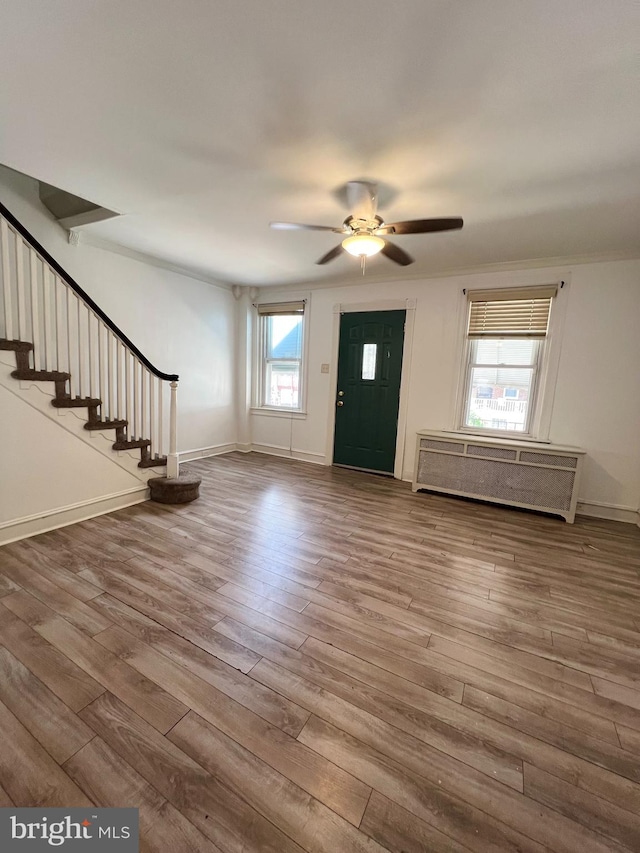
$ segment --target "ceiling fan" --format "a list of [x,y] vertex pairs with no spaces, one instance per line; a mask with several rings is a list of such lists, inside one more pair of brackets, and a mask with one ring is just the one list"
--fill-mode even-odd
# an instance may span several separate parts
[[425,233],[461,229],[464,221],[458,217],[411,220],[391,223],[386,223],[377,213],[378,191],[376,183],[368,181],[351,181],[346,184],[347,201],[352,212],[339,227],[283,222],[270,222],[271,228],[282,230],[309,230],[328,231],[344,235],[342,242],[321,257],[316,263],[323,265],[335,259],[344,251],[361,259],[363,271],[366,258],[374,255],[380,252],[394,262],[403,266],[413,263],[414,259],[406,252],[398,246],[384,238],[388,235],[399,235]]

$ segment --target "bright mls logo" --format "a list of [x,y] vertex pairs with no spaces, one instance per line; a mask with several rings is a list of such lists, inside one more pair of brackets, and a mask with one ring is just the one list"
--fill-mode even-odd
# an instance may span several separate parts
[[0,813],[0,852],[5,853],[39,853],[56,849],[79,853],[138,853],[138,808],[73,808],[69,809],[55,808],[1,808]]

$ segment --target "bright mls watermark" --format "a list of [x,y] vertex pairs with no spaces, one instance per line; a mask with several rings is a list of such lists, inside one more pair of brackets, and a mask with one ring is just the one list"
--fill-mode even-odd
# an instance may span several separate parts
[[138,808],[0,808],[0,852],[5,853],[40,853],[54,849],[79,853],[139,853],[139,819]]

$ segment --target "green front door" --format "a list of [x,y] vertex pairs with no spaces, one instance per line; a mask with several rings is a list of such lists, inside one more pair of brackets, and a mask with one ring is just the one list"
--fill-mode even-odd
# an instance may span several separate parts
[[394,468],[405,321],[405,310],[349,313],[342,314],[340,324],[334,453],[333,463],[367,470],[393,473]]

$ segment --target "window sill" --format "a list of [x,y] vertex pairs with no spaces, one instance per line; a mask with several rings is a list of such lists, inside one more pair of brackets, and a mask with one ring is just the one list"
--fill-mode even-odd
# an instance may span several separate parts
[[539,444],[551,444],[550,439],[544,439],[536,438],[528,434],[496,430],[477,430],[460,428],[452,430],[444,430],[442,431],[452,435],[467,436],[473,436],[477,438],[489,438],[493,439],[497,438],[512,441],[514,440]]
[[299,410],[262,407],[250,407],[250,415],[255,415],[271,417],[276,417],[290,419],[297,419],[301,420],[307,418],[307,413],[303,411]]

